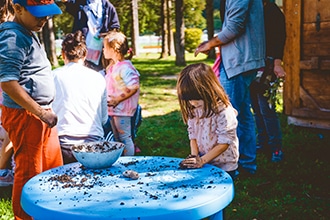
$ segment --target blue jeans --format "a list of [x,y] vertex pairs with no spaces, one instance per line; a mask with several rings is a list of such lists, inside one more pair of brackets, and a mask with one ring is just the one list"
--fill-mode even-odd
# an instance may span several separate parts
[[257,136],[259,145],[262,147],[270,147],[273,152],[282,149],[282,134],[279,121],[277,114],[275,110],[275,106],[269,106],[267,99],[263,94],[264,94],[267,88],[257,82],[253,82],[250,87],[251,97],[251,102],[255,117],[257,128],[258,134]]
[[255,173],[257,168],[256,161],[256,134],[254,118],[251,111],[250,86],[251,82],[255,79],[256,75],[256,70],[242,73],[230,79],[228,79],[227,75],[224,68],[223,64],[221,62],[220,69],[220,82],[228,95],[233,106],[238,112],[237,118],[238,122],[237,133],[239,141],[239,151],[240,155],[239,162],[239,166],[247,170],[248,172]]
[[112,116],[111,123],[114,134],[115,140],[124,144],[125,144],[125,148],[123,154],[125,156],[133,156],[135,152],[135,150],[131,132],[131,117],[129,116]]

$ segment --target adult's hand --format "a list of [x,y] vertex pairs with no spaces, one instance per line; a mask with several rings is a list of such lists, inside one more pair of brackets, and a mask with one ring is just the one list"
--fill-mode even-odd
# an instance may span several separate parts
[[217,36],[214,37],[208,41],[203,42],[196,48],[195,53],[194,52],[195,57],[200,53],[208,54],[210,50],[214,47],[215,47],[219,46],[223,44]]
[[275,75],[279,78],[284,78],[286,74],[282,66],[282,60],[278,59],[277,58],[274,62],[274,71]]
[[209,42],[207,41],[203,42],[202,42],[196,49],[194,53],[195,58],[199,53],[201,53],[208,54],[211,48]]

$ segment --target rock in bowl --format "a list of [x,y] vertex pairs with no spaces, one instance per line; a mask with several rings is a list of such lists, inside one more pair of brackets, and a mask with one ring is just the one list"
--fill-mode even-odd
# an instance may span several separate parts
[[113,142],[104,141],[100,142],[93,142],[74,145],[71,148],[73,154],[77,161],[87,168],[96,169],[107,168],[112,166],[118,159],[121,155],[124,149],[125,144],[118,142]]

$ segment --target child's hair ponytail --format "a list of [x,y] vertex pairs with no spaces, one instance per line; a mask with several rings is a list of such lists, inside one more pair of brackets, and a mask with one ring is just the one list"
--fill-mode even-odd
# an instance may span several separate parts
[[132,48],[129,48],[125,57],[125,59],[130,60],[132,59],[134,55],[133,50]]

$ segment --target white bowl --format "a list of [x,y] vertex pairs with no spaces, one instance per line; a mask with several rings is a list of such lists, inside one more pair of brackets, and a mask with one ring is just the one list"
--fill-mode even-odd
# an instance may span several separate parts
[[77,161],[87,168],[96,169],[107,168],[112,166],[118,159],[121,155],[124,149],[125,145],[119,142],[114,142],[105,141],[101,142],[93,142],[74,145],[71,148],[73,154]]

